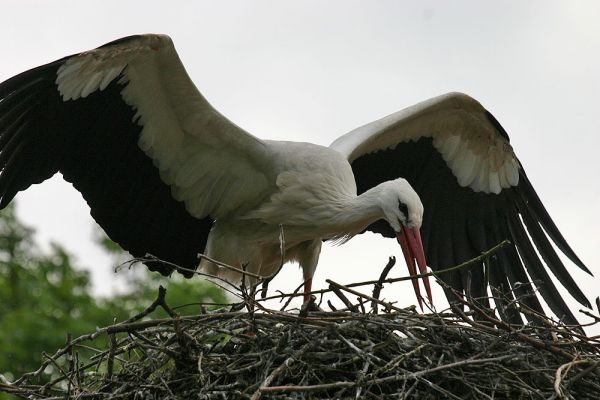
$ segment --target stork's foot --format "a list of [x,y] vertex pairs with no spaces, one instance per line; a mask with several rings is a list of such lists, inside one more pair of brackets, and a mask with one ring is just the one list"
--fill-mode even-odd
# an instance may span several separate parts
[[303,317],[307,316],[308,312],[324,311],[316,304],[316,298],[314,295],[310,295],[307,301],[305,301],[301,307],[300,312],[300,316]]

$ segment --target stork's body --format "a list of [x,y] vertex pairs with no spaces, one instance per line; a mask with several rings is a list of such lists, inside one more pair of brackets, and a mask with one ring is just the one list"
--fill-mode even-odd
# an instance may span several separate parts
[[[317,266],[322,242],[327,239],[344,241],[365,230],[370,224],[385,217],[385,200],[389,197],[404,196],[414,204],[416,212],[423,212],[418,197],[403,179],[386,182],[359,196],[351,167],[347,159],[331,148],[303,142],[265,141],[269,152],[274,185],[255,206],[241,212],[216,221],[209,235],[206,250],[209,257],[237,267],[245,266],[248,271],[264,276],[270,276],[278,270],[282,261],[297,261],[303,271],[304,279],[310,281]],[[202,268],[211,274],[229,275],[230,280],[234,278],[235,272],[227,269],[218,270],[217,266],[204,259],[201,264]],[[281,248],[282,244],[285,249],[282,255]]]
[[[205,100],[188,76],[169,37],[158,35],[141,35],[127,38],[29,70],[0,84],[0,209],[6,206],[18,192],[59,172],[80,191],[90,206],[92,216],[114,241],[138,258],[150,253],[158,258],[145,261],[148,267],[168,276],[177,264],[188,278],[198,266],[198,253],[265,277],[275,273],[283,261],[298,260],[309,287],[324,239],[342,241],[367,230],[398,239],[411,274],[425,271],[426,263],[435,271],[468,260],[507,238],[514,244],[490,260],[485,274],[483,265],[439,276],[454,288],[487,302],[488,285],[501,295],[494,299],[501,317],[514,323],[523,321],[510,299],[524,294],[527,305],[538,312],[544,312],[535,294],[538,290],[553,311],[568,322],[576,322],[548,274],[548,268],[581,304],[590,305],[555,252],[552,242],[578,267],[589,272],[571,249],[542,204],[509,143],[509,136],[494,116],[477,101],[459,92],[433,98],[358,128],[326,147],[305,143],[259,140],[225,118]],[[230,276],[231,272],[203,259],[201,267],[215,274]]]
[[[356,234],[372,222],[375,215],[353,214],[355,227],[346,223],[344,209],[356,203],[356,186],[350,165],[341,154],[327,147],[306,143],[275,141],[265,141],[272,156],[269,160],[272,184],[261,199],[238,214],[233,214],[215,222],[208,238],[206,253],[209,257],[237,267],[244,265],[251,272],[265,276],[269,276],[278,270],[282,262],[281,246],[285,245],[284,262],[298,261],[307,279],[312,278],[320,253],[322,240],[338,236]],[[201,266],[213,275],[218,273],[217,266],[203,259]],[[233,273],[230,269],[222,269],[221,274]],[[338,204],[340,207],[324,207],[330,204]]]

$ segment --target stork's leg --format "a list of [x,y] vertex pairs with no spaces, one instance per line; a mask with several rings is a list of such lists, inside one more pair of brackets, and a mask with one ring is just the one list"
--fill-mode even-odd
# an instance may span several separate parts
[[310,293],[312,289],[312,277],[310,278],[306,278],[305,276],[304,285],[304,298],[303,296],[304,302],[306,302],[310,300],[310,295],[307,293]]
[[322,239],[316,239],[314,240],[305,242],[299,245],[298,252],[298,260],[303,272],[304,284],[304,302],[309,301],[312,288],[312,281],[316,268],[321,250],[322,243]]

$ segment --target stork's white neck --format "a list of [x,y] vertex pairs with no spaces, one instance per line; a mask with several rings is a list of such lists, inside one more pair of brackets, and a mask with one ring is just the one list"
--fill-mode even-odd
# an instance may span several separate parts
[[[337,225],[337,230],[345,236],[351,236],[360,232],[372,223],[380,219],[385,219],[396,232],[400,231],[401,225],[414,226],[420,227],[422,221],[423,207],[419,197],[407,181],[401,178],[391,181],[384,182],[357,196],[347,198],[343,205],[335,215],[331,215],[329,220]],[[405,210],[399,209],[401,204],[405,206]],[[331,211],[335,211],[334,207]]]
[[367,226],[376,221],[385,217],[384,212],[381,206],[381,199],[382,187],[379,185],[357,196],[347,198],[339,208],[335,209],[331,209],[332,213],[328,219],[332,229],[336,230],[336,236],[353,236],[364,230]]
[[[288,238],[302,241],[317,237],[330,238],[349,238],[359,233],[372,223],[380,219],[385,219],[395,231],[400,231],[401,225],[411,221],[411,226],[420,226],[423,208],[418,196],[404,178],[382,183],[357,196],[350,191],[328,190],[335,185],[307,185],[287,186],[259,208],[248,213],[243,219],[255,219],[267,225],[281,225],[287,228]],[[404,215],[399,208],[400,202],[406,205],[410,215]],[[320,183],[316,178],[313,182]]]

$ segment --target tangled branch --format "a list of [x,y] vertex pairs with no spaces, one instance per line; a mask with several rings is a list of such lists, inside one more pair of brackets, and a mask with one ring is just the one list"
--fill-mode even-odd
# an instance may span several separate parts
[[[242,295],[252,312],[231,311],[244,307],[230,307],[197,315],[178,315],[166,304],[164,288],[146,311],[127,320],[78,338],[70,338],[65,347],[46,357],[41,369],[25,375],[15,382],[0,381],[0,391],[31,399],[190,399],[328,398],[426,399],[445,398],[464,399],[600,399],[600,339],[583,336],[580,327],[567,326],[538,314],[527,326],[515,326],[502,322],[495,310],[481,308],[477,302],[457,294],[457,300],[463,307],[420,315],[414,307],[400,308],[379,298],[381,285],[395,283],[386,278],[391,262],[380,278],[371,283],[370,294],[358,289],[363,283],[346,285],[331,281],[329,290],[340,298],[347,309],[326,311],[292,311],[266,309],[261,300]],[[55,374],[49,382],[41,383],[40,378],[48,365],[54,366]],[[168,311],[170,318],[151,318],[157,306]],[[89,360],[80,361],[79,353],[84,348],[96,351]],[[102,347],[96,344],[102,337],[108,345]],[[517,300],[516,306],[525,311],[526,307]],[[280,294],[283,300],[296,294]]]

